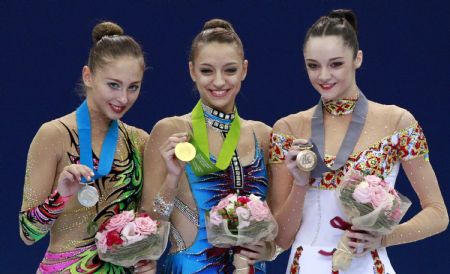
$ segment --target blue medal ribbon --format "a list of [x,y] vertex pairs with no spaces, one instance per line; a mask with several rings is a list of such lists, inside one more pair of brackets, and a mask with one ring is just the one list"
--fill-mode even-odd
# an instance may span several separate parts
[[[102,177],[106,175],[110,172],[114,158],[114,156],[116,149],[118,137],[118,124],[117,120],[112,120],[107,133],[104,139],[99,159],[98,170],[94,169],[93,165],[91,133],[91,126],[90,115],[87,103],[87,99],[76,109],[76,117],[79,137],[80,159],[80,163],[89,167],[94,172],[94,176],[92,177],[92,181]],[[83,178],[81,179],[82,183],[89,183]]]

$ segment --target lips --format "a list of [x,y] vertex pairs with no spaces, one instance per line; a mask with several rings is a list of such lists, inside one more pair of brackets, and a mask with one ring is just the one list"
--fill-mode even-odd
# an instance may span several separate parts
[[125,109],[125,106],[119,106],[111,104],[110,105],[110,109],[111,107],[112,111],[118,114],[122,113]]
[[334,84],[319,84],[320,87],[324,90],[329,90],[333,88],[336,84],[337,83],[332,83]]
[[229,90],[209,90],[212,95],[212,96],[217,97],[223,97],[227,95],[228,91]]

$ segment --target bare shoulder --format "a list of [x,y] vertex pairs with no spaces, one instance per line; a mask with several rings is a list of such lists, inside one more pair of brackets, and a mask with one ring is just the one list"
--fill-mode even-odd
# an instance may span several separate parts
[[369,112],[371,112],[375,115],[377,119],[381,119],[391,124],[394,129],[398,130],[406,128],[416,123],[416,120],[412,114],[407,110],[403,108],[396,105],[388,105],[377,103],[378,102],[369,101]]
[[60,137],[68,133],[67,129],[68,130],[72,130],[76,129],[76,120],[75,113],[73,112],[66,115],[47,122],[41,125],[40,130],[39,128],[38,134],[42,134],[44,136],[48,138],[55,138]]
[[190,132],[191,130],[191,118],[190,114],[186,114],[182,116],[177,116],[167,117],[160,120],[156,123],[151,131],[150,135],[160,134],[167,135],[171,135],[175,133],[184,132]]
[[273,132],[293,135],[297,135],[301,132],[310,127],[311,121],[313,115],[315,110],[315,106],[303,111],[302,111],[283,117],[276,121],[273,127]]
[[271,127],[260,121],[250,120],[246,120],[242,119],[242,121],[241,126],[244,128],[249,128],[253,130],[257,136],[266,136],[270,135],[272,129],[271,128]]
[[128,132],[129,132],[134,136],[136,136],[142,139],[144,139],[148,138],[148,134],[145,130],[138,128],[134,126],[129,125],[123,122],[120,123],[122,124],[124,129]]

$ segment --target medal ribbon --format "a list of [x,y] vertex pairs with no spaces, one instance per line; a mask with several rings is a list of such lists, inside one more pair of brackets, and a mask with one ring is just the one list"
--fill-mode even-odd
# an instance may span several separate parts
[[331,170],[334,171],[340,168],[345,164],[356,145],[356,143],[360,136],[366,120],[368,109],[368,101],[362,92],[360,92],[358,101],[356,103],[355,108],[352,114],[352,118],[343,141],[332,166],[331,167],[327,167],[324,161],[325,157],[324,152],[324,131],[323,108],[322,100],[319,101],[312,118],[311,131],[312,129],[311,140],[314,145],[313,150],[318,157],[318,162],[316,168],[311,173],[311,177],[316,178],[320,178],[324,172]]
[[[89,167],[96,174],[92,177],[92,181],[109,174],[111,169],[117,144],[118,136],[118,124],[117,120],[111,121],[108,131],[104,139],[99,159],[98,169],[96,171],[93,167],[92,147],[91,138],[91,124],[89,111],[86,100],[76,109],[76,115],[79,139],[80,157],[80,163]],[[85,178],[81,178],[83,183],[88,183]]]
[[210,159],[209,146],[206,123],[202,106],[201,99],[194,108],[192,112],[192,117],[193,135],[190,142],[196,147],[197,153],[194,159],[190,163],[193,170],[197,176],[201,176],[221,170],[225,170],[230,164],[232,158],[238,144],[240,133],[240,119],[236,110],[235,113],[235,117],[230,126],[230,129],[225,138],[215,164],[212,163]]

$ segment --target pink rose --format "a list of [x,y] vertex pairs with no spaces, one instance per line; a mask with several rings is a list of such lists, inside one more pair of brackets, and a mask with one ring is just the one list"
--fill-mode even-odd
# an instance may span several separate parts
[[393,210],[392,211],[390,215],[390,218],[394,221],[398,221],[402,217],[402,213],[403,213],[401,209],[399,208],[401,207],[398,207]]
[[126,245],[129,245],[139,241],[145,238],[146,237],[145,235],[141,235],[137,230],[137,227],[135,223],[134,222],[130,222],[123,228],[121,234],[124,239],[125,239],[126,243]]
[[268,218],[270,214],[270,211],[268,207],[260,200],[253,200],[247,203],[247,207],[249,208],[251,215],[251,220],[261,221]]
[[374,175],[369,175],[364,178],[364,180],[371,186],[375,186],[380,185],[380,184],[382,181],[382,179]]
[[221,200],[220,201],[217,206],[213,207],[216,208],[217,210],[221,209],[226,208],[224,207],[228,206],[229,203],[228,196],[227,197]]
[[119,231],[123,228],[134,219],[134,212],[132,211],[125,211],[121,213],[116,215],[115,215],[109,220],[107,225],[106,226],[106,230],[109,231],[115,230]]
[[247,208],[243,207],[238,207],[236,210],[236,215],[238,216],[239,222],[238,229],[248,227],[250,223],[249,220],[250,216],[250,212]]
[[372,193],[371,198],[371,202],[374,207],[374,208],[378,208],[380,206],[384,204],[388,201],[388,194],[385,189],[381,186],[373,186],[375,187],[371,187],[370,189]]
[[214,210],[215,211],[210,211],[210,216],[209,214],[210,222],[213,224],[217,226],[221,224],[223,221],[223,217],[219,214],[218,213],[218,212]]
[[150,217],[137,217],[134,222],[136,225],[136,231],[141,234],[144,235],[148,235],[155,234],[157,230],[157,222],[152,220]]
[[363,174],[360,172],[353,169],[351,169],[345,174],[345,178],[344,181],[349,181],[355,183],[355,182],[359,182],[363,180]]
[[107,242],[106,233],[101,232],[97,232],[95,237],[97,241],[97,243],[96,244],[98,249],[103,253],[105,253],[107,250]]
[[371,190],[368,183],[364,181],[363,181],[356,187],[352,195],[352,196],[357,202],[365,204],[371,202],[372,195]]

